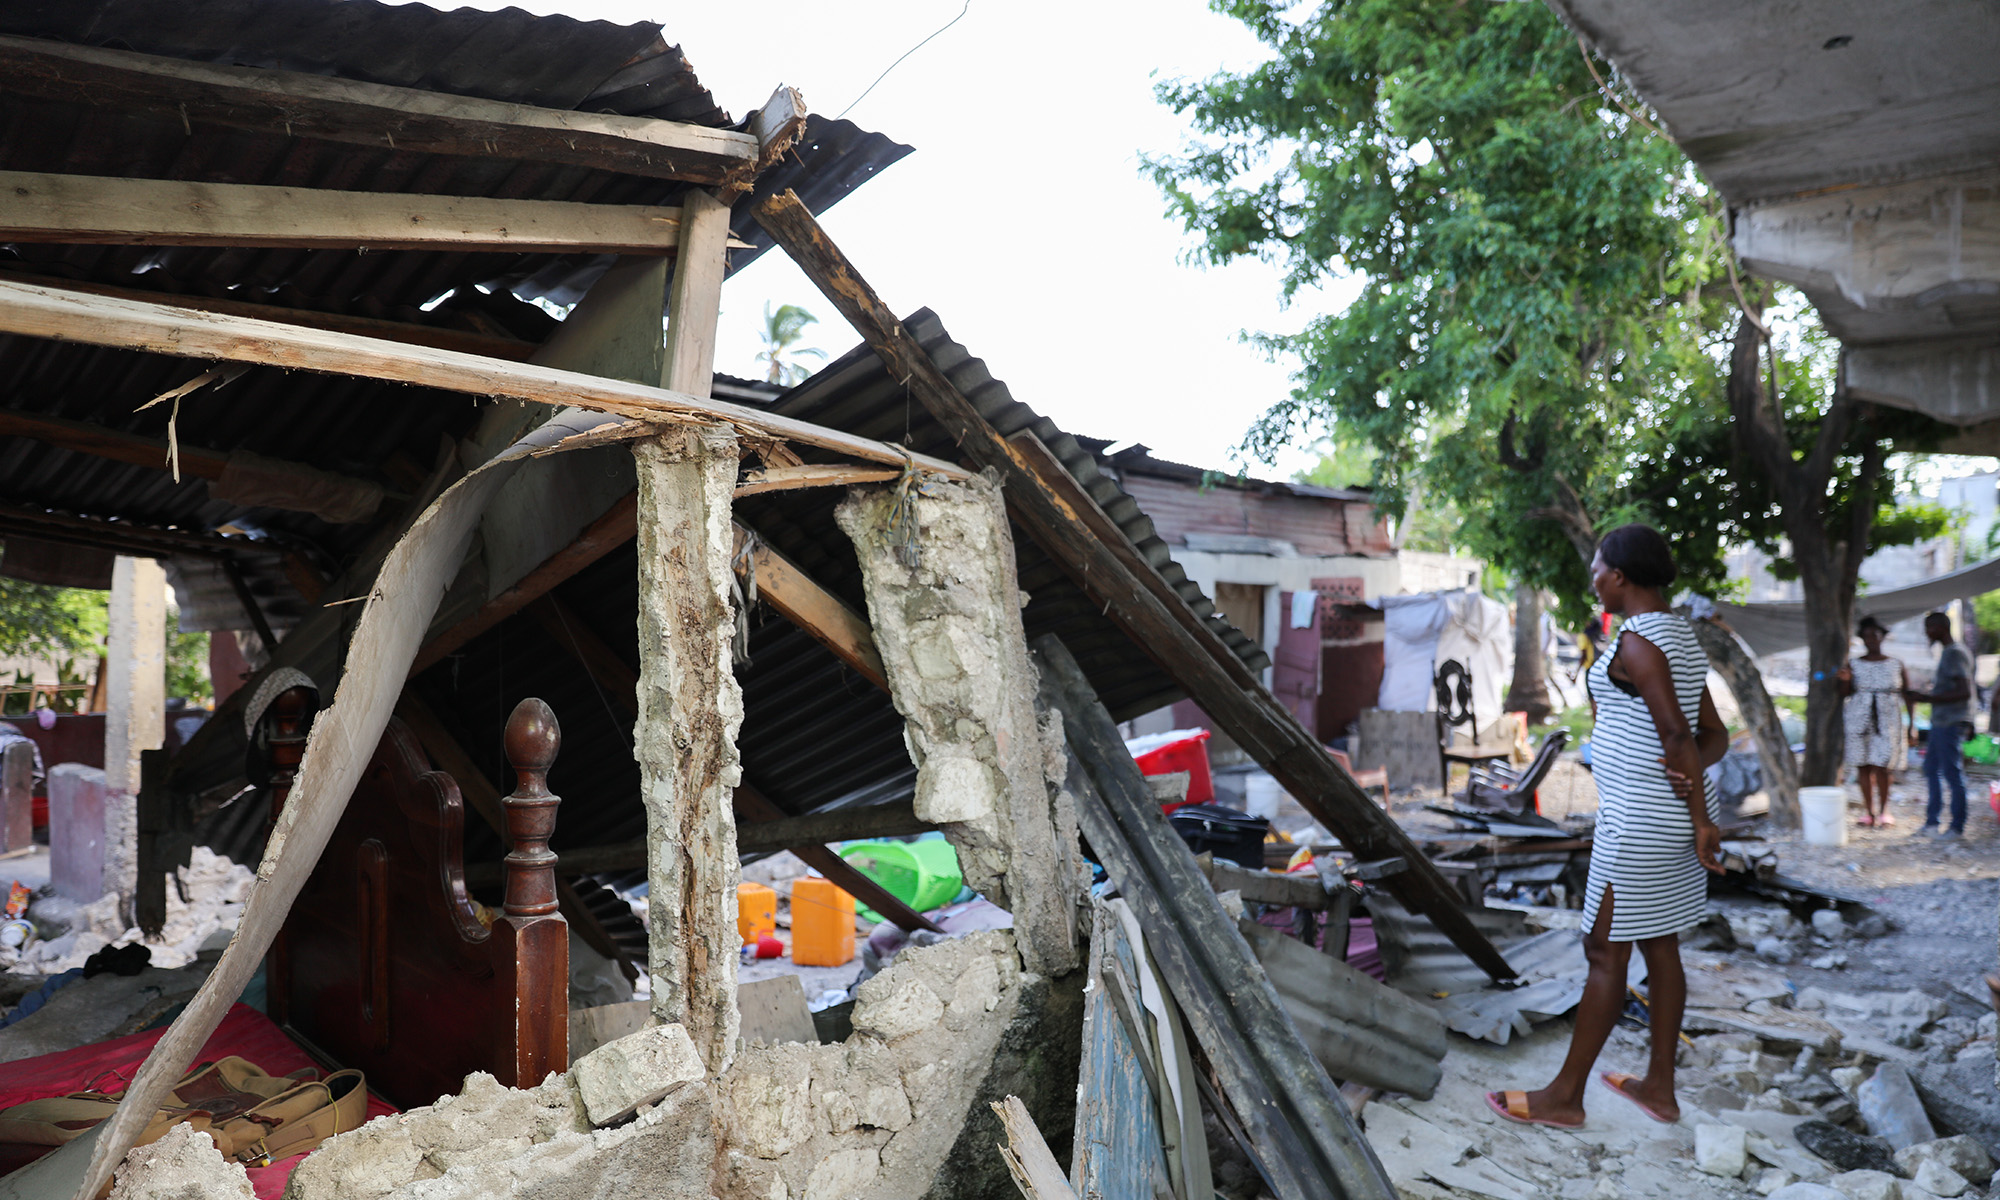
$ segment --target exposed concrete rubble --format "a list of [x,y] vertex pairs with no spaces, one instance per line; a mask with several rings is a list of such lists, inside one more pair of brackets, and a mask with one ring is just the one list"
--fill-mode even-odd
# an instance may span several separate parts
[[159,1140],[131,1151],[117,1171],[110,1195],[111,1200],[254,1200],[254,1192],[243,1165],[224,1158],[209,1135],[181,1123],[170,1128]]
[[[189,865],[177,869],[178,886],[166,887],[167,920],[158,938],[145,938],[137,927],[125,923],[121,898],[112,892],[87,905],[77,905],[55,896],[36,900],[28,914],[43,939],[20,951],[8,969],[15,972],[51,975],[82,965],[89,956],[108,945],[142,943],[150,949],[152,966],[173,970],[188,965],[216,933],[235,929],[254,876],[252,870],[197,844],[192,850]],[[16,952],[0,949],[0,956]]]
[[[992,1150],[999,1126],[977,1103],[1016,1086],[1022,1073],[1074,1089],[1074,1059],[1066,1076],[1045,1057],[1047,1041],[1073,1042],[1076,1026],[1046,1015],[1057,1008],[1036,994],[1044,981],[1022,974],[1009,933],[989,930],[929,946],[912,946],[857,990],[853,1037],[836,1045],[757,1045],[746,1048],[720,1084],[723,1156],[719,1163],[718,1193],[727,1200],[788,1196],[825,1200],[880,1197],[1005,1195],[986,1186],[1006,1179],[1004,1166]],[[978,1152],[961,1156],[958,1144],[976,1128],[984,1137]]]
[[442,1200],[459,1198],[532,1196],[539,1200],[568,1200],[573,1197],[660,1197],[691,1200],[707,1197],[713,1142],[707,1089],[699,1086],[681,1087],[632,1120],[612,1128],[593,1129],[569,1076],[552,1076],[534,1090],[507,1089],[483,1073],[468,1077],[464,1092],[426,1108],[378,1118],[358,1130],[332,1138],[293,1172],[285,1200]]
[[1036,680],[1027,652],[1011,531],[998,485],[984,477],[961,484],[930,483],[854,489],[836,513],[840,526],[854,543],[865,579],[870,622],[918,775],[915,802],[918,815],[943,827],[955,847],[967,883],[1013,913],[1026,968],[1039,974],[1062,975],[1078,967],[1076,897],[1087,877],[1078,850],[1073,802],[1056,788],[1035,711]]
[[735,437],[724,430],[685,428],[634,445],[638,476],[640,686],[636,744],[647,816],[651,890],[648,914],[653,1011],[662,1023],[683,1025],[712,1073],[725,1069],[737,1038],[736,971],[739,945],[734,909],[739,870],[731,795],[742,776],[735,741],[743,716],[742,692],[732,670],[731,498],[739,461]]
[[614,1124],[631,1116],[641,1107],[656,1104],[671,1090],[704,1077],[705,1069],[698,1052],[684,1029],[676,1024],[646,1028],[590,1052],[571,1065],[570,1074],[591,1124],[598,1127]]

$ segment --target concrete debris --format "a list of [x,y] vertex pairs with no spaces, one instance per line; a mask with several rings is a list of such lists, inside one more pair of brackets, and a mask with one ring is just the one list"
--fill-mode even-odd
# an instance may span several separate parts
[[1806,1182],[1796,1182],[1779,1189],[1770,1194],[1769,1200],[1848,1200],[1843,1193],[1825,1184]]
[[1845,1172],[1831,1178],[1827,1183],[1850,1200],[1899,1200],[1898,1180],[1895,1176],[1881,1171],[1864,1169]]
[[1933,1159],[1922,1162],[1912,1177],[1916,1186],[1934,1195],[1949,1199],[1961,1195],[1970,1185],[1964,1176]]
[[83,965],[90,955],[107,946],[143,943],[151,950],[153,967],[176,970],[194,961],[204,946],[218,931],[234,931],[254,876],[253,870],[201,846],[194,846],[187,866],[178,869],[179,886],[166,887],[167,919],[159,937],[149,939],[126,921],[120,898],[115,892],[80,907],[54,896],[36,901],[28,911],[43,939],[20,951],[0,947],[0,965],[13,972],[51,975]]
[[255,1194],[244,1167],[222,1155],[208,1133],[195,1131],[189,1124],[176,1124],[155,1142],[131,1150],[117,1170],[109,1200],[254,1200]]
[[1990,1182],[1994,1173],[1994,1162],[1986,1150],[1972,1136],[1958,1135],[1913,1145],[1898,1151],[1894,1157],[1898,1167],[1914,1178],[1922,1164],[1936,1162],[1952,1170],[1974,1184],[1984,1185]]
[[1935,1140],[1937,1136],[1907,1071],[1897,1063],[1885,1062],[1878,1067],[1874,1075],[1857,1090],[1856,1099],[1862,1119],[1871,1132],[1898,1150]]
[[1885,1139],[1863,1136],[1824,1121],[1806,1121],[1793,1132],[1796,1140],[1809,1151],[1842,1170],[1875,1170],[1896,1173],[1892,1146]]
[[1732,1178],[1742,1174],[1748,1162],[1745,1130],[1739,1127],[1710,1124],[1696,1126],[1694,1159],[1697,1169],[1712,1175]]
[[591,1125],[601,1127],[614,1124],[633,1115],[641,1106],[655,1104],[678,1086],[703,1079],[706,1073],[702,1059],[685,1029],[678,1024],[651,1026],[591,1051],[571,1065],[570,1074]]

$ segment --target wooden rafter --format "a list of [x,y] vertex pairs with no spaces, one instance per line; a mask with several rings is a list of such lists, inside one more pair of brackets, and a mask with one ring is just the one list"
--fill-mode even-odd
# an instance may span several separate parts
[[188,124],[199,123],[405,151],[557,163],[709,185],[733,184],[754,174],[760,145],[752,134],[647,118],[543,108],[306,73],[221,65],[22,37],[0,37],[0,92],[105,108],[151,110]]
[[0,262],[0,277],[9,277],[32,283],[49,283],[69,291],[135,301],[170,303],[181,308],[250,318],[412,344],[513,361],[526,361],[538,348],[538,343],[511,337],[445,327],[261,304],[237,299],[165,293],[78,280],[54,279],[20,271]]
[[447,249],[463,251],[664,254],[678,246],[681,211],[677,208],[390,193],[0,171],[0,241],[41,243],[392,250]]
[[814,446],[861,460],[899,466],[909,463],[951,480],[969,477],[959,466],[871,439],[745,406],[603,377],[437,349],[155,303],[93,295],[52,286],[0,279],[0,332],[161,353],[181,357],[247,362],[420,385],[447,391],[585,408],[641,421],[722,423],[755,435]]
[[[834,653],[840,660],[882,690],[888,691],[885,668],[866,619],[815,581],[808,574],[764,542],[758,541],[749,557],[749,569],[755,570],[758,597]],[[738,529],[739,549],[748,532]]]

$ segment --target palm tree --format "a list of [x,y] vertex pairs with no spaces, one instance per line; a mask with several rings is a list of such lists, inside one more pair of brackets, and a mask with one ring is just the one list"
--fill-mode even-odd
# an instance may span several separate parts
[[769,382],[788,386],[800,382],[812,372],[797,360],[805,359],[824,361],[826,353],[816,348],[798,346],[808,326],[817,323],[817,318],[807,310],[792,304],[779,305],[774,312],[767,301],[764,312],[764,350],[756,356],[756,361],[768,363],[767,378]]

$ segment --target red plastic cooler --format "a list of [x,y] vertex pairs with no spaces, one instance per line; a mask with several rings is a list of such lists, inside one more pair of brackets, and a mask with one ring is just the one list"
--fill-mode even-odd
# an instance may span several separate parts
[[[1206,745],[1211,735],[1207,729],[1186,729],[1145,736],[1128,740],[1126,746],[1145,775],[1162,775],[1185,771],[1190,772],[1190,784],[1186,804],[1206,803],[1214,798],[1214,789]],[[1181,804],[1162,805],[1163,811],[1174,811]]]

